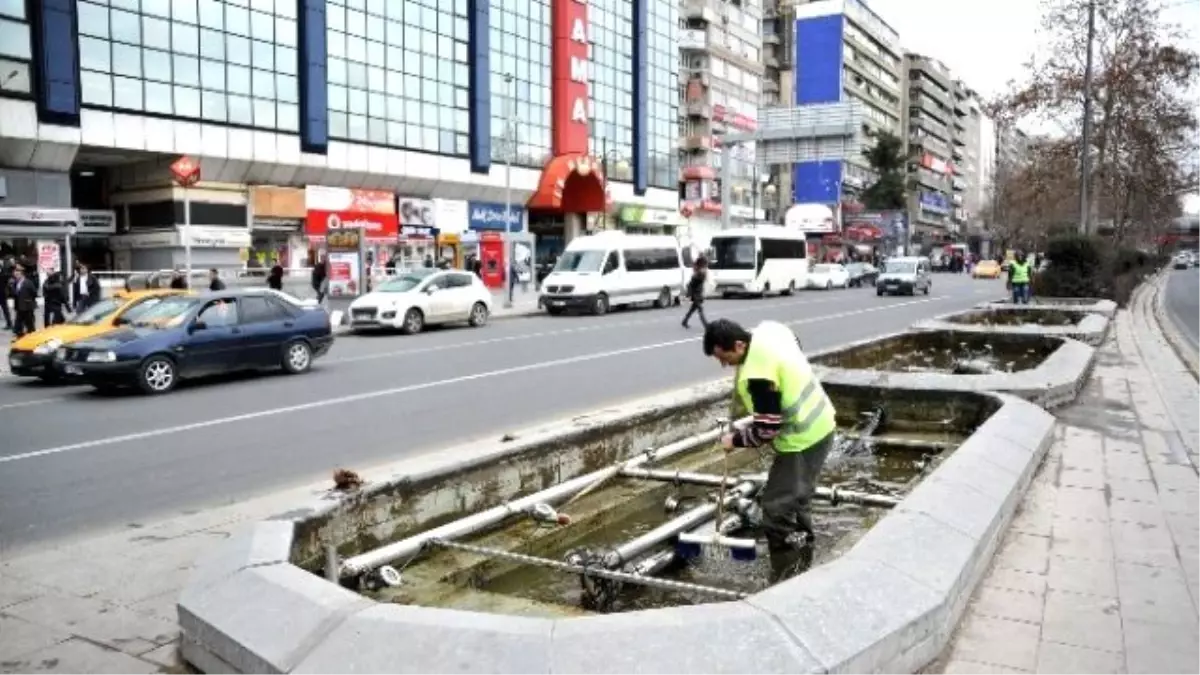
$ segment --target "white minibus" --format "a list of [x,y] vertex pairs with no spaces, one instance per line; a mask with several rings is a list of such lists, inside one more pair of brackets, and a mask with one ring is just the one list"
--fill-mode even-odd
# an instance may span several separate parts
[[669,307],[679,303],[690,273],[690,256],[682,252],[678,242],[673,236],[628,234],[615,229],[577,238],[570,242],[541,286],[540,304],[551,315],[561,314],[568,310],[583,310],[600,316],[613,307],[650,303],[658,307]]
[[710,276],[718,292],[724,297],[739,295],[761,296],[773,292],[788,295],[807,286],[808,260],[805,236],[802,231],[776,226],[758,226],[751,228],[740,228],[725,230],[713,235],[710,243],[711,255],[709,262]]

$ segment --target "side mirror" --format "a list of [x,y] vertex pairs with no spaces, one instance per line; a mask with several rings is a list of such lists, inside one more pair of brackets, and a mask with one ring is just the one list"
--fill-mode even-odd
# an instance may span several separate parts
[[189,333],[198,331],[207,330],[207,324],[203,321],[198,319],[192,322],[189,327]]
[[425,293],[428,295],[432,295],[440,290],[440,286],[432,285],[425,289]]
[[128,324],[130,322],[123,316],[119,316],[113,319],[113,326],[120,326]]

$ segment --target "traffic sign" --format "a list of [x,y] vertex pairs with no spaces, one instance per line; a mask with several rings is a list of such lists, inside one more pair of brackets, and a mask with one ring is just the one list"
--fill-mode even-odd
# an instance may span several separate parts
[[186,155],[181,157],[171,164],[169,168],[175,180],[180,186],[185,187],[193,185],[199,181],[201,176],[200,164],[195,160]]

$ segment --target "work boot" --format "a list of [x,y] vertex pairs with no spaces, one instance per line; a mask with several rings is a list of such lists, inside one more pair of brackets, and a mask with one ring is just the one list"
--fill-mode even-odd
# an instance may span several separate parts
[[771,575],[770,584],[776,584],[807,571],[811,567],[814,556],[814,548],[810,539],[805,533],[796,533],[788,538],[788,546],[770,551]]

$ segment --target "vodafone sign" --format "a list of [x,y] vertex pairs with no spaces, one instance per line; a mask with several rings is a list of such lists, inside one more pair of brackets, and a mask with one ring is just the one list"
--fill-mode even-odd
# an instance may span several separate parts
[[396,213],[394,194],[388,191],[347,189],[314,186],[306,188],[305,198],[306,214],[304,231],[306,236],[313,238],[325,238],[331,229],[352,228],[361,229],[368,240],[378,242],[395,242],[399,234],[398,219]]
[[588,99],[589,95],[588,74],[589,23],[586,0],[552,0],[552,151],[555,156],[588,152]]

